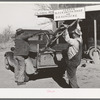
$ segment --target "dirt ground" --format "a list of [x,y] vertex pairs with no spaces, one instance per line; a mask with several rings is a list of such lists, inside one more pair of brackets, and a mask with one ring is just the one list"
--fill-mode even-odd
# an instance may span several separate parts
[[[43,72],[45,74],[40,74],[40,76],[35,77],[24,85],[18,86],[17,85],[14,80],[14,73],[9,70],[6,70],[4,66],[4,55],[5,51],[7,51],[7,49],[5,50],[1,49],[3,50],[0,50],[0,88],[63,88],[57,83],[58,82],[54,80],[50,74],[52,74],[52,69],[51,72],[47,70],[43,71],[45,70],[42,70],[41,73]],[[78,68],[77,73],[77,77],[78,83],[81,88],[99,88],[100,86],[100,66],[99,64],[95,64],[87,62],[86,65],[86,67],[81,67],[81,65]],[[86,62],[83,58],[81,64],[82,64]]]

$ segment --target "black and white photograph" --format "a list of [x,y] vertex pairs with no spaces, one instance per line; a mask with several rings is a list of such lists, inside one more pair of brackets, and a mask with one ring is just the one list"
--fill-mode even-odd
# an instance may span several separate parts
[[[83,89],[84,88],[100,88],[100,3],[92,2],[85,3],[77,2],[70,3],[66,2],[44,2],[46,3],[40,2],[0,2],[0,88],[29,88],[33,89],[39,88],[37,89],[47,88],[51,89],[56,88],[56,89],[79,88]],[[53,90],[51,91],[48,90],[48,92],[54,92]]]

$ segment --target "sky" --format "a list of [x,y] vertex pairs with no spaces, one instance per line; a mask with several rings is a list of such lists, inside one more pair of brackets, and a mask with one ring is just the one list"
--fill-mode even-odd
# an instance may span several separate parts
[[[0,34],[4,32],[3,31],[7,28],[9,27],[7,26],[11,26],[11,28],[15,33],[16,29],[20,28],[27,29],[52,29],[52,25],[49,19],[45,18],[39,18],[33,14],[35,13],[38,8],[39,7],[34,5],[36,4],[33,2],[34,3],[30,2],[4,2],[6,3],[0,2]],[[47,24],[42,24],[41,26],[41,23],[45,23]],[[53,6],[55,7],[54,3]]]
[[[49,22],[48,24],[49,20],[50,19],[44,18],[36,18],[38,17],[34,15],[34,12],[39,8],[32,3],[0,3],[0,32],[1,34],[3,30],[9,26],[11,26],[11,28],[14,32],[17,28],[30,29],[49,29],[50,27],[50,30],[52,26]],[[47,24],[42,25],[39,23],[44,23],[42,22],[47,22]]]

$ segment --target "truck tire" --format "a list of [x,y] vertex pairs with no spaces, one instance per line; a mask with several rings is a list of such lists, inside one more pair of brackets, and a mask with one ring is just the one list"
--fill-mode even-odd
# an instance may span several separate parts
[[[93,46],[89,48],[89,52],[88,53],[90,58],[93,60],[93,54],[95,51],[95,47]],[[97,46],[97,51],[99,55],[99,59],[100,57],[100,46]]]

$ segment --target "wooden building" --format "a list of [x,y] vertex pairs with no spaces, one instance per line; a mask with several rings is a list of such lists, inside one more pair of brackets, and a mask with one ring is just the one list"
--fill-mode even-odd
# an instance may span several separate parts
[[[84,7],[85,13],[85,17],[81,23],[80,24],[83,34],[82,36],[83,38],[83,51],[88,51],[88,52],[91,58],[93,56],[94,48],[95,48],[94,46],[95,42],[94,44],[95,41],[94,38],[95,40],[94,35],[94,20],[96,20],[96,26],[97,42],[97,50],[100,56],[100,5],[91,5],[87,6],[81,6]],[[43,11],[36,13],[36,17],[37,15],[39,19],[39,17],[44,17],[54,20],[52,21],[53,27],[53,29],[51,30],[55,31],[59,25],[60,24],[64,21],[65,21],[65,18],[63,21],[62,19],[57,21],[57,19],[55,22],[54,16],[55,16],[54,14],[55,10],[48,10]],[[66,19],[66,23],[70,23],[74,21],[76,19],[72,20],[73,19],[68,20]],[[61,39],[57,40],[57,43],[64,41],[60,38]],[[73,9],[76,7],[72,8]],[[68,7],[67,9],[69,9]],[[58,10],[60,10],[59,8]]]

